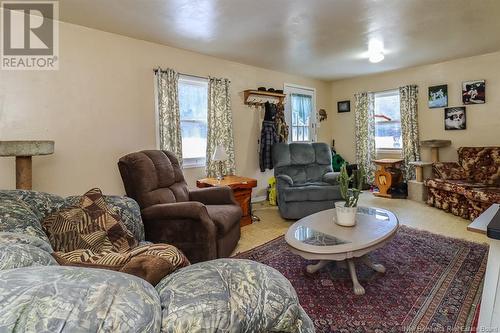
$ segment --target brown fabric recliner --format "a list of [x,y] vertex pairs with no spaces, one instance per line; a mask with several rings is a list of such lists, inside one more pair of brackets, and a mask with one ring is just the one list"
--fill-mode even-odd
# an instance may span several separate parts
[[230,256],[240,239],[240,221],[242,214],[241,208],[234,198],[232,191],[229,187],[215,187],[189,190],[176,157],[170,152],[158,150],[146,150],[140,152],[132,153],[120,158],[118,165],[127,195],[137,201],[141,209],[141,213],[145,229],[146,240],[156,243],[169,243],[182,250],[192,263]]

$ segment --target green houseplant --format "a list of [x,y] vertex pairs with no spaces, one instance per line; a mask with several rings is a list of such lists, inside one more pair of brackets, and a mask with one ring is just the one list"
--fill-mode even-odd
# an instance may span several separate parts
[[[362,167],[356,172],[349,176],[347,172],[346,163],[341,166],[340,174],[338,179],[339,183],[341,196],[344,201],[336,202],[335,205],[337,216],[336,223],[343,226],[355,226],[355,218],[357,210],[357,205],[362,188],[365,175],[365,173]],[[350,188],[350,184],[352,180],[357,187]]]

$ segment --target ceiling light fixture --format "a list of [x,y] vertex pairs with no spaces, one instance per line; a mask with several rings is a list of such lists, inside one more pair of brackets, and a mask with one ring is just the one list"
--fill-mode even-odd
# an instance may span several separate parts
[[380,41],[375,39],[371,39],[369,42],[368,49],[369,61],[372,63],[377,63],[381,61],[385,58],[383,51],[384,50],[383,43]]

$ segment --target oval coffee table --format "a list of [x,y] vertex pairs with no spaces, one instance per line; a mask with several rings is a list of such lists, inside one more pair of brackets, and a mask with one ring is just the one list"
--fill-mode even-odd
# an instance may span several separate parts
[[324,267],[331,261],[346,261],[353,284],[353,290],[356,295],[363,295],[366,291],[360,284],[357,277],[354,259],[361,258],[362,262],[377,272],[385,273],[384,265],[374,263],[368,258],[368,253],[383,246],[394,237],[399,225],[397,217],[390,211],[378,208],[358,207],[358,212],[356,216],[356,225],[352,227],[345,227],[337,225],[334,221],[336,217],[335,209],[326,210],[304,217],[293,224],[286,233],[285,239],[291,251],[309,260],[319,260],[317,264],[307,266],[307,271],[312,274]]

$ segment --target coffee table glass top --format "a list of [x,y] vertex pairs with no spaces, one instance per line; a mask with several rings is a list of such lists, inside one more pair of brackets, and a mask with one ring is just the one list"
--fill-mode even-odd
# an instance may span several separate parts
[[335,209],[326,210],[310,215],[299,220],[290,227],[285,236],[287,243],[293,248],[300,251],[315,254],[338,254],[348,252],[362,251],[364,249],[375,246],[394,235],[398,227],[398,221],[395,215],[391,212],[387,210],[379,208],[363,207],[358,207],[358,211],[356,215],[356,225],[353,227],[346,227],[340,226],[335,223],[336,216]]
[[342,244],[349,243],[349,241],[344,240],[331,235],[326,234],[322,232],[315,230],[306,226],[299,226],[295,231],[294,237],[298,240],[306,244],[318,246],[329,246]]

